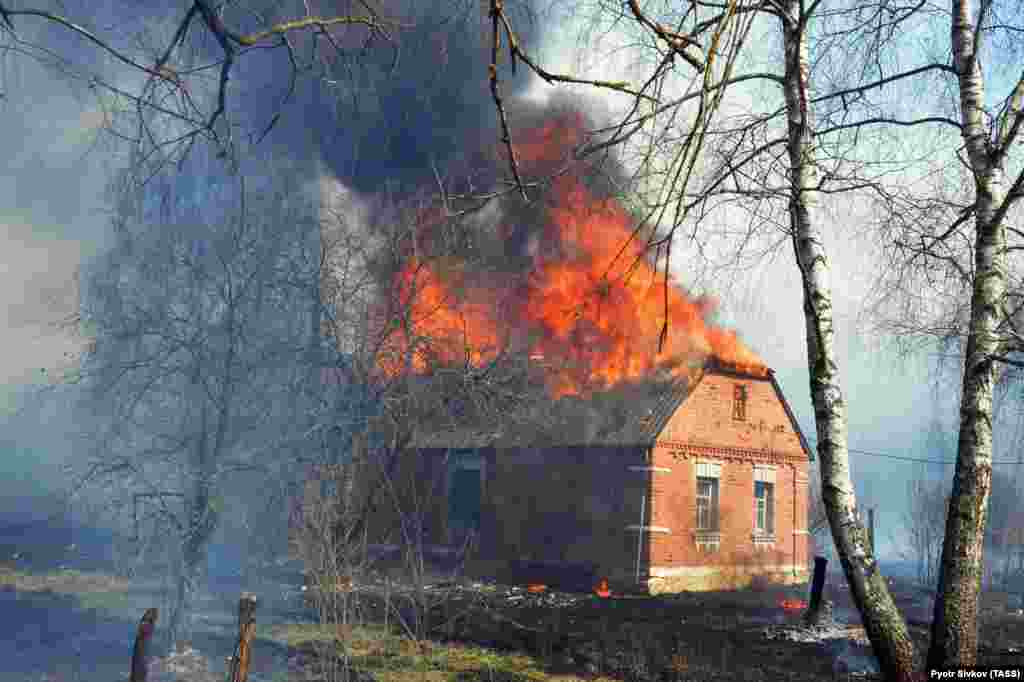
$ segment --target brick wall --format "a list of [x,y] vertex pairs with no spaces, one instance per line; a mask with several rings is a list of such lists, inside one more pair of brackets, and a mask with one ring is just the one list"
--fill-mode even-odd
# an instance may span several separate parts
[[[660,442],[680,442],[713,446],[773,451],[804,457],[799,440],[770,380],[737,377],[725,374],[707,373],[658,437]],[[733,405],[734,389],[737,385],[745,387],[748,395],[745,422],[733,419]]]
[[[775,580],[804,580],[809,559],[809,538],[807,534],[808,460],[770,381],[709,373],[670,421],[653,452],[651,524],[659,529],[650,533],[652,589],[705,589],[737,587],[750,582],[752,574],[773,574]],[[696,464],[699,460],[720,464],[719,495],[720,542],[717,546],[697,544]],[[774,542],[754,541],[755,516],[754,505],[755,465],[774,470]],[[734,386],[743,385],[747,396],[745,421],[733,419]],[[791,575],[795,565],[799,575]]]

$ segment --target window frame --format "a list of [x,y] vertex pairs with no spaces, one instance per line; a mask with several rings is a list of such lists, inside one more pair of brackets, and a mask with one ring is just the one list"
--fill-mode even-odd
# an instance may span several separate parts
[[[696,483],[696,531],[704,533],[718,532],[720,527],[719,512],[719,478],[707,476],[697,476]],[[707,495],[702,493],[702,485],[707,485],[708,489]],[[706,519],[706,523],[702,523],[702,517],[711,517]]]
[[[774,524],[775,510],[774,482],[755,480],[754,485],[754,534],[762,536],[774,536],[775,530]],[[762,512],[764,517],[762,523]]]
[[733,400],[733,421],[747,422],[747,404],[749,396],[748,388],[746,384],[734,383]]
[[[482,521],[481,516],[485,496],[486,466],[486,460],[484,456],[479,450],[470,448],[449,449],[447,463],[445,495],[445,523],[446,533],[451,540],[456,533],[479,532]],[[479,507],[476,511],[476,525],[465,523],[462,519],[452,520],[452,494],[456,473],[461,471],[477,471],[479,478]]]

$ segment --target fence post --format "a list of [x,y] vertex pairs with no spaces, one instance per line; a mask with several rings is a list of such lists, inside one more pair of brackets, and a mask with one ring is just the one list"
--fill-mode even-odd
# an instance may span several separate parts
[[818,556],[814,558],[815,564],[809,605],[805,617],[807,623],[811,625],[818,625],[821,619],[822,601],[822,593],[824,587],[827,561],[824,557]]
[[868,531],[869,545],[873,556],[875,552],[875,507],[868,508]]
[[146,647],[155,627],[158,616],[158,608],[149,608],[144,613],[139,623],[133,649],[129,682],[146,682],[147,674]]
[[247,682],[251,653],[251,643],[255,630],[255,622],[256,596],[250,593],[242,593],[239,602],[239,639],[236,649],[236,653],[231,662],[231,682]]

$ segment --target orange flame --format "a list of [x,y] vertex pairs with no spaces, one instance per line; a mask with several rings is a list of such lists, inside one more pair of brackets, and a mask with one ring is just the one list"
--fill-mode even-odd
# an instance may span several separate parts
[[798,599],[784,599],[779,602],[780,607],[788,611],[801,611],[807,608],[807,604],[805,601]]
[[[709,298],[693,299],[670,277],[666,288],[664,274],[647,257],[644,247],[634,236],[635,222],[618,201],[596,197],[576,173],[561,174],[552,187],[545,234],[533,257],[534,266],[526,286],[474,285],[451,259],[429,264],[413,258],[397,276],[394,289],[411,314],[390,355],[380,357],[378,363],[388,374],[405,371],[425,372],[436,362],[486,362],[510,347],[511,329],[517,324],[530,356],[550,359],[545,377],[552,397],[586,393],[592,389],[645,378],[662,369],[681,377],[710,357],[738,371],[765,376],[765,364],[731,332],[706,321],[715,305]],[[534,170],[564,157],[565,150],[582,139],[582,119],[577,115],[566,115],[519,137],[515,150],[525,168]],[[657,347],[667,312],[668,332],[660,354]],[[500,291],[504,293],[506,308],[501,310]]]
[[536,594],[543,593],[547,590],[547,586],[543,584],[529,584],[527,588],[528,592]]
[[492,358],[503,346],[498,334],[499,326],[494,318],[495,306],[493,301],[480,300],[486,292],[482,290],[474,292],[476,301],[458,300],[453,292],[463,288],[461,273],[451,271],[444,279],[435,269],[424,266],[415,258],[411,258],[404,269],[396,276],[395,288],[398,294],[398,305],[408,310],[408,320],[387,349],[378,356],[378,365],[389,375],[393,376],[407,369],[420,373],[427,371],[436,363],[447,363],[467,359],[473,364],[479,364]]

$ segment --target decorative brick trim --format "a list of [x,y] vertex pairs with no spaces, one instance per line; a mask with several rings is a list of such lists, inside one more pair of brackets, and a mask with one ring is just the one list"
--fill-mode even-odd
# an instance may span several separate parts
[[657,441],[655,446],[664,450],[669,450],[671,455],[680,456],[686,459],[692,457],[706,457],[736,461],[755,461],[760,464],[785,465],[804,461],[802,455],[793,455],[771,450],[728,447],[706,445],[673,441]]

